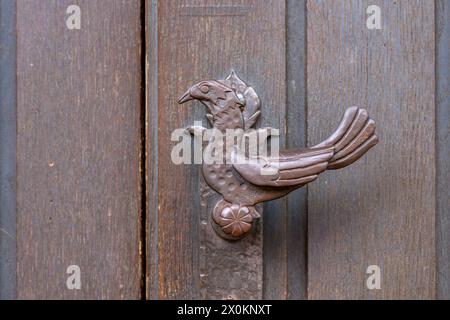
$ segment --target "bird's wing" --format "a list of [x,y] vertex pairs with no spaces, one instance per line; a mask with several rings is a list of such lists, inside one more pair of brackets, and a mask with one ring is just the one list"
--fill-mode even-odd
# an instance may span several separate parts
[[292,150],[281,152],[277,158],[272,157],[268,158],[260,156],[251,157],[247,157],[243,154],[235,150],[235,160],[233,164],[236,171],[245,179],[251,183],[259,186],[284,187],[299,186],[310,182],[316,179],[320,173],[326,170],[329,162],[334,154],[334,147],[325,147],[327,148],[305,149]]
[[254,126],[256,122],[261,114],[260,108],[261,102],[258,96],[253,88],[249,86],[243,81],[238,77],[234,70],[232,70],[229,76],[224,80],[219,81],[228,86],[234,90],[240,99],[243,99],[244,103],[243,115],[244,121],[244,129],[247,130]]

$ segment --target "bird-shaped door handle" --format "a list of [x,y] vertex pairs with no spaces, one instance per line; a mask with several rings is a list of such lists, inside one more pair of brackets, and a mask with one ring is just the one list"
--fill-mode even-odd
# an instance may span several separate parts
[[[178,101],[181,104],[191,100],[199,100],[207,109],[207,117],[212,127],[208,142],[203,151],[202,173],[206,183],[222,197],[213,209],[211,222],[217,233],[224,238],[234,240],[240,239],[249,234],[256,218],[261,217],[254,205],[281,197],[296,189],[314,181],[323,171],[343,168],[353,163],[366,153],[369,149],[379,142],[375,132],[375,123],[364,108],[351,107],[346,110],[338,127],[330,137],[317,145],[305,149],[285,150],[269,156],[250,152],[243,144],[244,138],[252,129],[260,115],[260,101],[254,89],[245,83],[233,72],[224,80],[212,80],[202,81],[192,86]],[[218,157],[214,157],[215,161],[211,161],[211,154],[217,153],[217,149],[224,147],[224,152]],[[198,130],[207,130],[202,127],[190,127],[191,134]],[[267,145],[267,141],[259,142],[258,146]],[[234,135],[232,139],[226,139],[230,134]],[[259,130],[271,130],[265,127]]]

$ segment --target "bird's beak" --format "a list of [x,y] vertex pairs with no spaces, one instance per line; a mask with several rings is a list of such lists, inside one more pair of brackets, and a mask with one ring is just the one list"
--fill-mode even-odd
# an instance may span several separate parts
[[193,100],[192,96],[190,94],[190,90],[189,90],[181,96],[178,100],[178,103],[181,104],[182,104],[191,100]]

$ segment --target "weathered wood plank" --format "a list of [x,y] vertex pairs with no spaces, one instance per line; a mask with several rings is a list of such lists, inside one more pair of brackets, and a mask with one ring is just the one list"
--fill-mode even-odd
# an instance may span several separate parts
[[[148,248],[155,248],[157,242],[157,268],[149,268],[149,298],[173,299],[178,298],[246,298],[253,299],[262,297],[262,244],[261,231],[236,243],[226,241],[216,236],[207,219],[215,197],[206,187],[200,176],[199,166],[189,165],[174,165],[170,159],[171,147],[175,144],[169,140],[173,130],[193,125],[195,120],[203,120],[205,124],[204,109],[197,105],[177,105],[177,97],[191,85],[201,80],[213,78],[223,78],[233,68],[256,89],[264,104],[262,124],[284,129],[285,125],[285,44],[285,9],[283,1],[157,1],[157,12],[148,11],[148,33],[157,25],[157,54],[158,72],[157,79],[150,77],[148,92],[153,94],[158,87],[157,96],[149,99],[149,123],[155,124],[154,116],[158,118],[157,157],[152,159],[153,166],[156,160],[158,176],[149,168],[148,174],[149,190],[157,180],[158,205],[149,204],[149,231],[157,229],[157,238],[153,237],[153,244],[148,244]],[[148,150],[155,150],[156,144],[153,130],[149,128]],[[159,286],[156,296],[151,284]],[[157,16],[157,23],[151,18]]]
[[[309,299],[374,298],[397,299],[430,299],[435,297],[435,124],[434,96],[435,82],[434,63],[435,59],[434,6],[432,1],[324,1],[308,1],[307,53],[308,142],[312,144],[321,141],[332,131],[346,108],[352,105],[365,106],[375,120],[380,143],[357,163],[346,169],[330,173],[308,186],[309,205],[309,254],[308,259]],[[381,8],[382,30],[369,30],[366,26],[366,7],[374,4]],[[369,265],[381,266],[381,290],[366,289],[366,270]]]
[[437,223],[436,237],[437,245],[437,298],[450,300],[450,252],[449,248],[450,242],[450,162],[449,158],[450,152],[450,71],[450,2],[447,0],[436,0],[436,46],[437,50],[436,55],[436,108],[437,160],[436,164],[437,178],[437,209],[436,213]]
[[16,5],[15,1],[0,0],[0,258],[0,300],[13,299],[16,297],[16,178],[15,180],[16,172]]
[[[68,30],[65,23],[67,7],[74,2],[65,0],[30,1],[17,1],[18,50],[17,87],[18,96],[17,119],[17,245],[18,297],[22,299],[105,299],[140,298],[140,284],[141,276],[139,251],[140,231],[140,123],[141,52],[140,1],[112,0],[107,2],[99,0],[76,1],[81,9],[81,30]],[[66,286],[68,265],[78,265],[81,269],[81,290],[68,290]]]
[[146,165],[146,220],[146,261],[146,299],[158,299],[158,280],[159,276],[158,271],[158,158],[159,154],[158,137],[158,51],[158,0],[148,0],[145,2],[146,64],[146,123],[145,127],[146,133],[145,143]]
[[[284,198],[267,205],[264,226],[264,299],[306,299],[307,293],[307,188],[302,188],[295,191]],[[306,94],[305,90],[306,46],[306,11],[306,0],[287,0],[286,5],[286,76],[285,84],[286,88],[286,120],[287,130],[283,144],[288,148],[297,148],[304,147],[306,143]]]

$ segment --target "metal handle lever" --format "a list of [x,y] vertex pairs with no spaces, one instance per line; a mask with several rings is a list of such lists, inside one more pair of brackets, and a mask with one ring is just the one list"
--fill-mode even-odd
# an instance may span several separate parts
[[273,129],[267,128],[251,131],[261,113],[260,108],[260,100],[253,88],[245,83],[233,72],[224,80],[212,80],[202,81],[194,85],[178,99],[180,104],[193,100],[199,100],[207,109],[207,117],[212,127],[207,145],[203,151],[202,171],[206,183],[223,197],[212,211],[212,225],[219,235],[227,239],[235,240],[243,238],[251,231],[253,223],[260,215],[255,207],[256,204],[278,198],[313,181],[323,172],[330,169],[339,169],[347,166],[357,160],[379,141],[375,133],[375,123],[369,116],[366,110],[358,107],[351,107],[347,109],[337,129],[328,139],[317,145],[304,149],[279,151],[275,148],[268,152],[269,146],[268,139],[273,133]]

